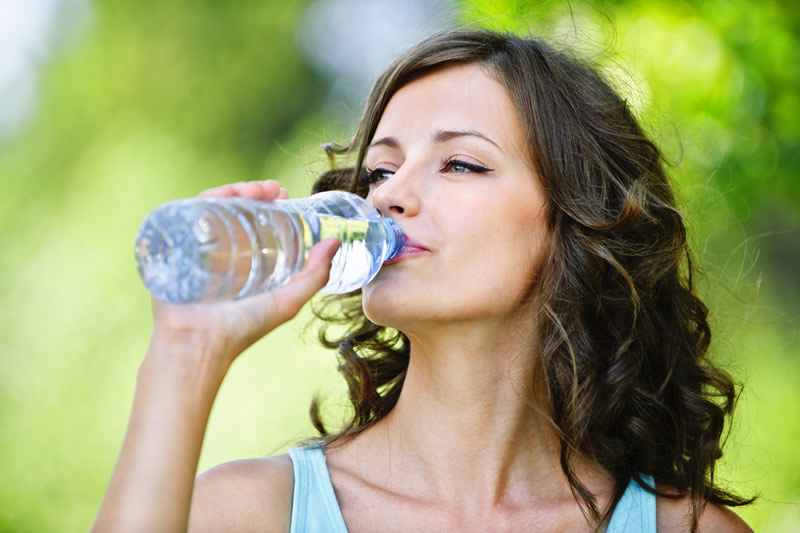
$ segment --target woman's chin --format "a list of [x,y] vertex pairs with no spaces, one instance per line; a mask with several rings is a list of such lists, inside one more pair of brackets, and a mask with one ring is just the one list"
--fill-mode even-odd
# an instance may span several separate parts
[[378,325],[400,329],[402,325],[415,317],[419,317],[421,300],[413,298],[407,293],[388,290],[388,287],[370,284],[363,289],[362,305],[364,313],[369,320]]
[[365,295],[362,301],[362,306],[365,316],[372,322],[381,326],[396,327],[396,323],[399,318],[397,315],[402,313],[396,308],[401,306],[387,301],[381,301],[375,298],[370,298]]

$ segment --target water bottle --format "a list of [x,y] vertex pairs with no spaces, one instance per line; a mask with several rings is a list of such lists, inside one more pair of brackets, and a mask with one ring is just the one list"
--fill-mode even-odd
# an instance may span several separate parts
[[331,294],[350,292],[362,287],[374,278],[383,263],[395,255],[404,245],[403,231],[393,220],[379,216],[378,211],[358,195],[342,191],[326,191],[303,199],[266,202],[243,198],[200,198],[171,201],[158,207],[142,222],[136,242],[137,269],[145,285],[155,297],[167,302],[178,303],[202,300],[236,299],[266,291],[283,285],[303,267],[311,246],[323,239],[336,236],[342,243],[333,260],[328,282],[322,291]]

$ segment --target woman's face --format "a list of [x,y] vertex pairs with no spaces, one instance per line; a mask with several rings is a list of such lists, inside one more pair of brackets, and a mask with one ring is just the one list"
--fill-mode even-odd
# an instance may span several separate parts
[[459,65],[437,70],[402,87],[391,98],[372,139],[365,162],[371,181],[368,198],[382,214],[397,221],[410,239],[397,259],[387,264],[363,291],[364,312],[373,322],[407,331],[425,323],[505,319],[518,309],[536,273],[548,237],[544,217],[545,194],[529,156],[526,137],[515,108],[505,88],[477,65]]

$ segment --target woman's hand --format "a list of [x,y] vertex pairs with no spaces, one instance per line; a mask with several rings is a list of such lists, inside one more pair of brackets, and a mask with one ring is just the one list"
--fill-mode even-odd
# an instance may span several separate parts
[[[284,286],[266,293],[234,301],[182,304],[169,304],[153,299],[154,325],[150,345],[139,370],[133,407],[122,448],[94,525],[93,531],[186,531],[193,485],[204,434],[211,408],[220,385],[232,361],[251,344],[294,316],[300,309],[327,281],[331,260],[338,246],[337,239],[329,239],[314,246],[303,269]],[[213,197],[241,196],[267,201],[287,196],[275,181],[234,184],[206,191],[200,196]]]
[[[153,342],[185,342],[190,339],[194,344],[202,344],[205,348],[204,352],[212,352],[217,359],[214,363],[220,372],[225,372],[232,361],[249,346],[278,326],[294,317],[303,305],[327,282],[331,259],[338,248],[338,240],[328,239],[312,247],[303,270],[283,286],[265,293],[234,301],[221,301],[186,304],[169,304],[153,298],[154,327]],[[245,182],[210,189],[200,193],[199,197],[214,197],[219,198],[240,196],[265,201],[288,198],[286,192],[276,181]]]

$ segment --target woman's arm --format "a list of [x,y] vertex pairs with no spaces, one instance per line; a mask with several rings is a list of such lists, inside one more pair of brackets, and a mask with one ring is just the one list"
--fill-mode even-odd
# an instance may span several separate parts
[[202,359],[216,354],[203,354],[208,349],[200,343],[183,342],[179,336],[173,339],[154,338],[139,370],[133,406],[122,448],[94,526],[94,531],[185,531],[193,482],[208,416],[224,373],[212,371],[211,364],[202,364]]
[[[139,369],[132,411],[121,451],[92,531],[186,531],[195,475],[205,430],[213,402],[224,377],[235,358],[251,344],[294,316],[306,301],[326,283],[331,259],[338,246],[337,240],[329,239],[312,248],[304,270],[283,287],[264,294],[237,301],[173,305],[153,300],[154,327],[149,348]],[[285,194],[274,181],[236,185],[212,191],[206,195],[225,196],[241,195],[270,201]]]
[[189,521],[189,532],[194,533],[217,533],[221,531],[252,531],[284,533],[290,530],[293,486],[293,465],[288,455],[234,461],[219,465],[200,475],[195,482]]

